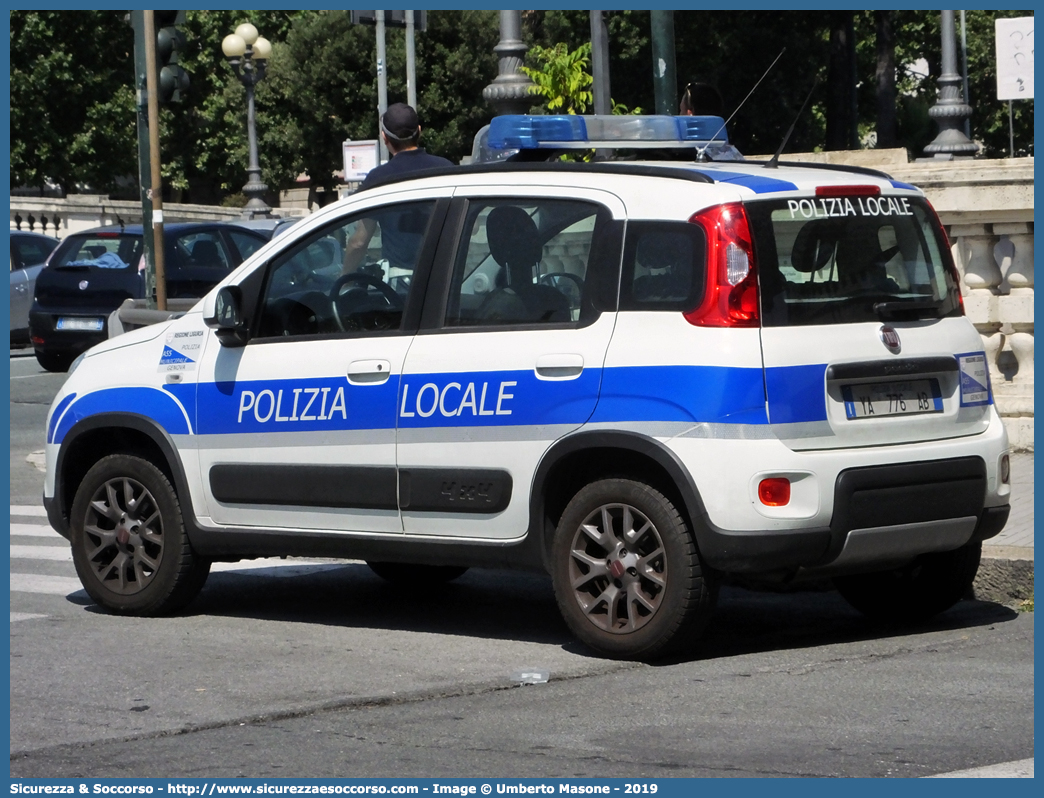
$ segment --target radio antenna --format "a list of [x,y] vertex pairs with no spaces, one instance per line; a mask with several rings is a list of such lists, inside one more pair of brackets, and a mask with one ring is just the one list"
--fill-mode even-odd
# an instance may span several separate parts
[[698,161],[702,160],[705,152],[715,138],[727,125],[744,105],[786,51],[786,47],[783,47],[777,56],[741,102],[732,113],[715,132],[710,138],[710,140],[703,148],[698,151],[696,159]]
[[769,168],[773,169],[778,168],[778,162],[780,156],[795,128],[797,122],[803,113],[812,95],[819,84],[820,79],[817,74],[811,89],[798,113],[795,117],[781,144],[769,162],[765,163],[765,168]]

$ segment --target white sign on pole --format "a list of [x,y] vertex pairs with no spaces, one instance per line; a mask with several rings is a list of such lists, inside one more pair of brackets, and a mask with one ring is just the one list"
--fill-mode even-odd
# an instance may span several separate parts
[[379,148],[379,142],[375,140],[349,141],[343,141],[344,182],[358,182],[363,180],[369,172],[379,164],[380,153]]
[[1019,18],[1000,18],[995,20],[997,69],[997,99],[1004,100],[1034,99],[1034,17],[1021,17]]

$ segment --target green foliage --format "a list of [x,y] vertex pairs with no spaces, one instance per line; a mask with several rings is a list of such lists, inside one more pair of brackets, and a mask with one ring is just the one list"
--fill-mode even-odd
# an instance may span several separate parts
[[527,54],[539,64],[538,68],[522,66],[521,71],[533,80],[532,94],[541,96],[548,111],[552,113],[583,114],[593,101],[592,85],[594,80],[588,70],[590,63],[591,45],[588,41],[570,52],[565,43],[560,42],[549,48],[534,45]]
[[[185,31],[189,47],[180,60],[192,78],[186,101],[161,108],[163,182],[187,202],[215,203],[239,191],[246,179],[247,150],[244,90],[220,52],[221,39],[247,18],[275,45],[267,79],[257,86],[257,127],[263,180],[274,190],[292,185],[303,172],[316,187],[331,187],[341,163],[341,140],[377,138],[375,38],[373,26],[351,26],[344,11],[189,11]],[[121,11],[17,11],[10,11],[11,179],[14,185],[42,186],[50,179],[66,190],[114,191],[118,177],[137,176],[133,34]],[[679,11],[675,13],[678,91],[691,79],[715,84],[723,96],[727,116],[737,108],[785,43],[787,52],[729,125],[730,137],[742,152],[773,153],[816,76],[826,78],[829,28],[822,11]],[[481,92],[497,75],[498,14],[494,11],[430,11],[428,30],[416,36],[417,95],[425,148],[456,161],[470,153],[474,135],[493,115]],[[589,111],[592,99],[589,12],[578,10],[522,11],[524,41],[531,46],[528,68],[546,110],[562,113]],[[936,100],[940,55],[938,11],[894,11],[899,140],[916,158],[939,130],[926,113]],[[1030,15],[1029,11],[967,11],[972,134],[990,158],[1008,155],[1008,103],[995,100],[994,18]],[[613,113],[652,107],[653,91],[648,11],[607,11]],[[855,12],[860,133],[871,133],[875,124],[875,33],[873,11]],[[796,128],[787,151],[811,151],[824,143],[826,93],[821,86]],[[406,101],[404,31],[389,28],[386,47],[389,102]],[[1014,102],[1016,155],[1033,154],[1033,101]]]
[[85,183],[100,192],[115,189],[116,177],[136,173],[136,141],[134,93],[130,84],[133,35],[121,12],[91,11],[15,11],[10,12],[10,80],[11,184],[42,187],[49,179],[68,192]]

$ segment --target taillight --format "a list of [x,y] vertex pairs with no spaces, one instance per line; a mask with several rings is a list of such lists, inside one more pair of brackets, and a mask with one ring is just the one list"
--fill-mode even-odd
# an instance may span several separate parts
[[739,203],[730,203],[705,210],[692,216],[689,221],[703,226],[707,237],[707,271],[706,288],[703,299],[698,307],[684,314],[692,325],[716,327],[759,327],[759,301],[756,269],[748,221],[743,205]]
[[963,296],[960,291],[960,276],[953,259],[952,250],[950,242],[947,234],[936,211],[929,201],[925,198],[925,203],[929,210],[937,231],[941,234],[943,242],[943,251],[940,253],[946,269],[950,274],[957,288],[957,294],[961,314],[964,315],[964,309]]

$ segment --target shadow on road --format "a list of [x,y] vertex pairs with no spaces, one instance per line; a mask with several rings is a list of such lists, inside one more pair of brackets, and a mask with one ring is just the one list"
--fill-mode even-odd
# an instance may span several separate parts
[[[559,613],[549,577],[529,573],[473,569],[454,582],[433,587],[406,588],[386,582],[361,563],[290,577],[255,576],[248,571],[212,573],[201,595],[187,608],[185,615],[224,617],[424,633],[559,645],[578,654],[591,653],[572,638]],[[899,627],[871,622],[853,609],[833,590],[778,593],[727,586],[721,589],[717,609],[698,649],[685,659],[706,659],[895,637],[989,625],[1013,620],[1018,613],[1000,604],[966,600],[930,621]],[[83,593],[75,593],[68,600],[81,603]],[[92,604],[87,611],[103,612]],[[669,659],[660,664],[672,664],[681,660]]]

